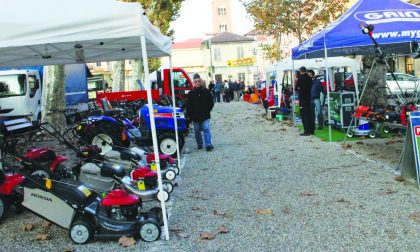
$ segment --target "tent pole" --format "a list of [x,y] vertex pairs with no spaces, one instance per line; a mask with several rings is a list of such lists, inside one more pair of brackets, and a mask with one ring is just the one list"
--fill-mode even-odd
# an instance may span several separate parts
[[328,114],[328,118],[329,136],[329,141],[330,143],[332,139],[331,126],[331,122],[330,103],[330,96],[329,85],[330,87],[329,78],[328,64],[327,59],[328,57],[326,45],[326,38],[324,34],[324,50],[325,64],[326,72],[325,70],[326,75],[326,79],[327,97]]
[[[145,36],[141,35],[140,37],[140,41],[142,53],[142,57],[144,69],[145,77],[145,86],[147,93],[147,98],[150,118],[151,129],[155,159],[155,161],[157,168],[158,181],[159,189],[159,193],[163,193],[162,179],[161,174],[159,154],[158,150],[156,128],[155,121],[155,117],[153,107],[152,95],[149,74],[148,59],[146,47],[146,41]],[[164,201],[161,201],[162,214],[163,218],[165,236],[166,240],[169,240],[168,220],[167,219],[166,206]]]
[[170,75],[171,87],[172,97],[173,107],[174,121],[175,129],[175,133],[177,148],[177,159],[178,167],[181,171],[180,160],[179,139],[177,120],[176,109],[174,84],[173,77],[173,73],[172,58],[173,57],[169,56]]
[[293,125],[296,126],[295,113],[295,72],[294,61],[292,58],[292,111]]

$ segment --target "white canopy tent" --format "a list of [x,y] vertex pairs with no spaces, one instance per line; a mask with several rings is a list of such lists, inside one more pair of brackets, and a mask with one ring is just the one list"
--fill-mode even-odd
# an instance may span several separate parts
[[[320,70],[326,70],[325,68],[327,65],[329,69],[328,74],[329,74],[328,79],[331,83],[334,83],[334,77],[333,73],[332,68],[342,68],[346,67],[351,69],[351,71],[355,85],[355,92],[358,101],[358,74],[360,74],[361,64],[359,60],[353,59],[346,57],[330,57],[327,62],[324,58],[305,59],[299,60],[293,60],[292,58],[288,58],[281,61],[275,63],[268,68],[267,74],[272,74],[274,71],[278,85],[277,90],[280,90],[280,95],[278,95],[278,104],[280,104],[281,98],[281,92],[283,85],[283,79],[286,71],[292,71],[293,83],[294,81],[294,71],[304,65],[307,69]],[[294,121],[294,98],[292,102],[293,119]]]
[[[162,186],[153,107],[147,61],[148,57],[162,57],[171,55],[171,39],[163,35],[148,20],[142,7],[139,3],[125,3],[112,0],[40,0],[36,1],[28,0],[0,0],[2,11],[0,18],[0,67],[7,67],[43,65],[70,64],[129,59],[140,59],[144,60],[145,86],[147,91],[149,112],[151,116],[151,122],[154,152],[158,172],[159,190],[162,191]],[[161,202],[163,214],[166,239],[169,239],[166,209],[165,203]],[[178,142],[177,130],[176,137]]]

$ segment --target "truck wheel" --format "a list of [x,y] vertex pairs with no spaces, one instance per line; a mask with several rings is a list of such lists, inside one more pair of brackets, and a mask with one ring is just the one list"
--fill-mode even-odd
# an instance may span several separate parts
[[385,134],[389,134],[391,130],[389,126],[385,126],[383,129],[383,131]]
[[3,220],[6,214],[8,206],[8,203],[5,197],[0,195],[0,223]]
[[75,243],[78,244],[85,244],[89,242],[92,239],[93,235],[93,230],[89,223],[83,220],[78,220],[71,225],[69,232],[70,239]]
[[369,133],[369,137],[373,139],[374,138],[376,138],[376,134],[375,131],[370,131]]
[[159,239],[161,235],[161,228],[159,224],[155,220],[151,219],[144,220],[140,227],[138,232],[141,239],[146,242],[151,242],[155,241]]
[[349,138],[353,138],[354,137],[354,133],[351,129],[347,134],[348,139]]

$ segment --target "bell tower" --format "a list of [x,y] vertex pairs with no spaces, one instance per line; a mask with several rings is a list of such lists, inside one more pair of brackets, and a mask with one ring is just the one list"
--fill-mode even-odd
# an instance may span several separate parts
[[213,14],[213,33],[215,34],[223,32],[232,32],[232,26],[231,5],[231,0],[213,0],[212,4]]

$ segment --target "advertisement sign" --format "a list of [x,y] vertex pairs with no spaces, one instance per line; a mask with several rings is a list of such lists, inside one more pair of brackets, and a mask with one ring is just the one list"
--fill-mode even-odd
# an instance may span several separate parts
[[410,115],[410,122],[412,133],[413,146],[415,159],[416,171],[417,177],[417,181],[420,187],[419,171],[420,167],[419,159],[420,153],[419,154],[420,136],[420,112],[411,112]]
[[231,67],[237,66],[241,66],[254,65],[252,64],[256,63],[256,57],[247,57],[249,58],[245,58],[229,60],[227,61],[227,65]]

